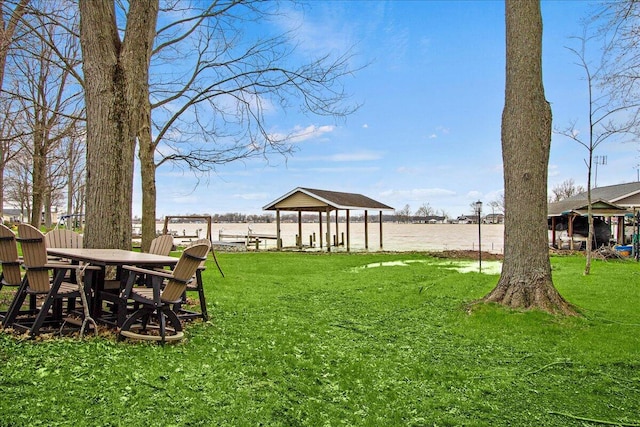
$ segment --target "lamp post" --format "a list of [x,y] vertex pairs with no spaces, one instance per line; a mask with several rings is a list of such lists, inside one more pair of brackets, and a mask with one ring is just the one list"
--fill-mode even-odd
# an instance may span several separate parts
[[481,240],[481,215],[482,203],[479,199],[475,204],[477,216],[478,230],[478,243],[479,241],[478,249],[479,271],[480,274],[482,270],[482,263]]

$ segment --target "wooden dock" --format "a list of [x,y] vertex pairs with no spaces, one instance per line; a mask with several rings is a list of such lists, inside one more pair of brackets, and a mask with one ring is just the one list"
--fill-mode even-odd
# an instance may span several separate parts
[[242,234],[236,233],[225,233],[220,229],[218,237],[220,242],[226,242],[240,244],[244,244],[248,247],[253,246],[258,250],[260,242],[265,242],[269,240],[277,241],[277,236],[269,234],[254,233],[250,232]]

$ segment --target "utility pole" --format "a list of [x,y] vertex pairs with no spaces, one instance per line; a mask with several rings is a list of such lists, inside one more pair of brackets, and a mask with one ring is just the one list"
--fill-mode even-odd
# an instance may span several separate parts
[[607,156],[594,156],[595,170],[594,188],[598,187],[597,186],[597,178],[598,164],[605,165],[607,164]]

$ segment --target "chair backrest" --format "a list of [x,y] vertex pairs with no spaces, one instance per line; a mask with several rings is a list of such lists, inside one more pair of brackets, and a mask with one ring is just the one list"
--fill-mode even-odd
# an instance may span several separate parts
[[182,254],[172,273],[173,278],[169,279],[161,295],[161,299],[165,301],[176,301],[180,299],[186,288],[187,284],[193,277],[200,263],[205,260],[210,248],[210,241],[191,246],[185,249]]
[[2,266],[2,284],[16,286],[21,283],[21,277],[20,264],[18,256],[16,237],[14,232],[3,224],[0,224],[0,263]]
[[168,234],[164,234],[159,236],[152,240],[148,253],[158,255],[163,255],[168,256],[173,248],[173,236]]
[[46,266],[47,260],[45,237],[41,231],[29,224],[23,223],[18,225],[18,240],[21,245],[24,263],[26,270],[26,276],[31,290],[37,293],[47,293],[50,289],[49,270]]
[[[211,247],[211,243],[209,239],[203,238],[204,239],[199,239],[192,242],[187,246],[187,248],[200,244],[207,244]],[[206,259],[204,260],[203,260],[199,266],[200,268],[204,268],[206,263]]]
[[54,229],[45,234],[45,238],[46,246],[50,248],[83,248],[83,236],[78,233],[68,229]]

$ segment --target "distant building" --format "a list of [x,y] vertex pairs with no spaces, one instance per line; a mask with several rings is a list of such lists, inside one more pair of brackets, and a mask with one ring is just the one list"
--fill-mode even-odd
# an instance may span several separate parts
[[443,216],[427,215],[429,216],[418,217],[414,217],[412,222],[414,223],[427,224],[443,224],[448,222],[447,217]]
[[[601,219],[596,227],[596,241],[598,245],[608,243],[612,235],[616,237],[614,241],[619,244],[627,243],[632,237],[625,232],[625,217],[633,219],[634,214],[640,206],[640,181],[594,188],[591,192],[591,207],[593,216]],[[567,239],[574,240],[576,235],[583,238],[587,235],[586,218],[589,207],[587,201],[587,192],[583,192],[555,203],[549,203],[548,208],[549,227],[552,232],[551,241],[554,246],[561,247],[559,240]]]
[[3,223],[12,223],[23,222],[27,220],[27,219],[23,217],[22,212],[21,210],[17,209],[5,209],[7,208],[3,209],[3,217],[2,219]]
[[[592,201],[601,200],[632,210],[640,207],[640,182],[627,183],[593,188],[591,190],[591,197]],[[572,202],[586,202],[587,198],[587,193],[586,191],[563,200],[559,203],[571,201]]]
[[[3,208],[3,215],[2,219],[3,223],[12,223],[29,222],[30,220],[26,213],[23,213],[22,210],[14,208]],[[51,214],[52,220],[52,224],[56,224],[58,221],[59,215],[56,209]],[[44,223],[44,212],[41,219]]]
[[491,213],[493,214],[488,214],[483,218],[482,222],[486,224],[503,224],[504,222],[504,214],[498,213]]
[[477,215],[467,216],[469,215],[462,215],[457,218],[455,222],[459,224],[473,224],[477,223]]

